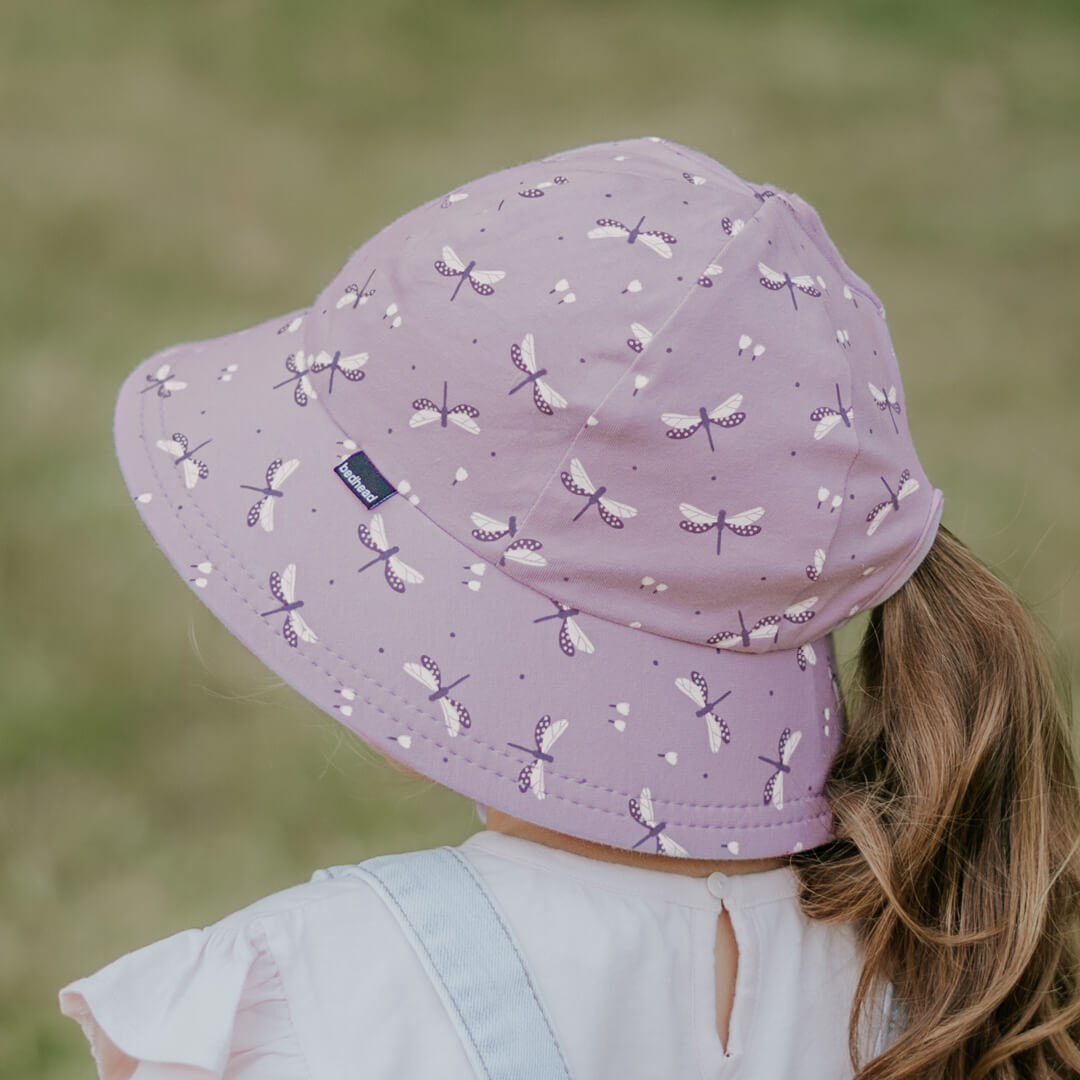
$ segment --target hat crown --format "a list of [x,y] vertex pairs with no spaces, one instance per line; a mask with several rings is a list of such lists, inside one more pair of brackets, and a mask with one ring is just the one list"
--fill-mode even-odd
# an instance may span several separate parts
[[405,498],[478,556],[555,604],[679,640],[755,652],[790,649],[818,638],[897,587],[932,537],[941,502],[914,455],[897,364],[878,299],[844,262],[812,209],[796,195],[749,184],[706,156],[662,140],[640,139],[587,147],[492,174],[411,211],[361,246],[322,294],[304,324],[307,352],[363,360],[363,379],[337,378],[325,361],[312,379],[328,412]]

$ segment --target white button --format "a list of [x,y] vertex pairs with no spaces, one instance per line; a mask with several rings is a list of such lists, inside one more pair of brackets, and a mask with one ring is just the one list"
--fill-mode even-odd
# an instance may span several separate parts
[[710,894],[719,899],[723,899],[728,894],[728,877],[722,873],[714,872],[707,879],[707,887]]

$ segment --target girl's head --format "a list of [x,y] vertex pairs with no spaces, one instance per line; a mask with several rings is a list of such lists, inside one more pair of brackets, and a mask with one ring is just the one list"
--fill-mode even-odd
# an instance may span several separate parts
[[931,545],[943,504],[911,445],[905,396],[878,298],[841,258],[812,209],[796,195],[744,181],[706,155],[649,137],[580,148],[474,180],[406,214],[363,245],[308,309],[237,334],[160,353],[133,374],[119,397],[117,432],[124,471],[152,532],[201,597],[252,650],[313,701],[409,767],[483,803],[560,832],[617,847],[712,859],[780,856],[830,840],[833,823],[821,786],[844,730],[829,631],[899,589]]
[[[650,137],[581,148],[469,182],[409,213],[364,244],[309,308],[240,333],[155,355],[124,384],[115,418],[121,465],[148,526],[177,568],[238,638],[307,697],[405,766],[485,804],[566,835],[623,848],[715,859],[794,855],[808,916],[857,924],[867,960],[852,1013],[852,1047],[863,1002],[882,979],[893,981],[910,1033],[859,1079],[1044,1077],[1080,1074],[1079,805],[1067,723],[1023,605],[940,525],[942,498],[922,469],[909,436],[907,404],[879,299],[842,259],[812,209],[796,195],[743,181],[708,156]],[[829,632],[872,608],[846,734]]]

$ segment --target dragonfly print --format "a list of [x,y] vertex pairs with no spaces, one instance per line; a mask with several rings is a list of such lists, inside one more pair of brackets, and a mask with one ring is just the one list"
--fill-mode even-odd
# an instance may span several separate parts
[[279,606],[261,614],[261,618],[281,613],[285,614],[282,630],[282,635],[289,646],[296,648],[300,640],[309,643],[317,642],[317,636],[298,612],[304,605],[304,601],[295,599],[296,563],[289,563],[280,574],[277,570],[270,573],[269,584],[271,593],[279,602]]
[[895,433],[900,434],[895,417],[901,413],[901,407],[897,400],[897,391],[895,385],[890,386],[887,391],[878,387],[872,383],[868,383],[869,390],[877,405],[879,410],[883,412],[888,411]]
[[144,393],[155,388],[158,396],[162,398],[169,398],[173,391],[181,391],[187,387],[187,383],[172,377],[171,367],[167,362],[158,367],[154,373],[145,375],[148,385],[139,393]]
[[336,350],[332,357],[327,351],[322,350],[311,360],[310,369],[312,373],[321,373],[329,369],[330,374],[327,392],[332,393],[334,377],[338,372],[346,379],[352,382],[358,382],[366,376],[362,368],[369,358],[367,351],[343,357],[340,350]]
[[880,478],[889,494],[889,499],[878,504],[867,514],[866,520],[869,524],[867,530],[867,536],[872,535],[892,510],[899,510],[901,501],[917,491],[920,487],[918,480],[912,478],[909,469],[904,469],[899,478],[895,492],[882,475]]
[[736,534],[745,538],[761,534],[762,528],[756,522],[761,519],[765,512],[764,508],[759,506],[734,514],[729,514],[722,508],[717,510],[714,515],[687,502],[682,502],[678,507],[686,520],[680,521],[679,526],[686,531],[698,534],[706,533],[714,527],[717,531],[716,555],[720,554],[724,528]]
[[455,738],[463,728],[468,729],[471,725],[471,719],[467,707],[449,696],[449,691],[469,677],[469,673],[450,683],[443,686],[439,665],[429,655],[423,654],[419,664],[408,660],[403,666],[404,670],[431,692],[428,696],[429,701],[439,701],[447,734]]
[[471,519],[475,527],[471,534],[475,539],[487,542],[500,540],[507,536],[513,538],[511,543],[503,550],[498,565],[504,566],[507,558],[519,564],[538,567],[546,565],[546,558],[538,553],[544,544],[532,538],[517,537],[517,520],[515,515],[511,515],[507,523],[474,510],[471,514]]
[[455,299],[462,285],[467,280],[476,293],[483,296],[491,296],[495,291],[493,286],[505,277],[505,270],[476,270],[476,260],[471,260],[466,264],[461,260],[450,246],[446,245],[442,250],[443,257],[434,263],[435,269],[444,276],[460,278],[450,298],[451,302]]
[[557,618],[561,619],[558,641],[561,650],[567,657],[573,657],[578,651],[589,654],[595,651],[594,645],[577,624],[574,617],[582,613],[577,609],[552,599],[556,607],[556,612],[534,619],[534,624],[551,619]]
[[818,597],[814,596],[798,602],[785,609],[782,615],[768,615],[759,620],[748,630],[741,609],[737,612],[740,624],[739,631],[720,631],[708,638],[706,643],[714,645],[718,648],[749,648],[755,640],[771,639],[775,643],[778,638],[780,627],[783,620],[796,624],[802,624],[811,620],[815,615],[814,605],[818,602]]
[[336,308],[341,309],[351,304],[352,309],[356,310],[359,306],[366,303],[368,299],[376,293],[376,288],[367,288],[375,272],[374,268],[370,273],[362,286],[352,283],[346,286],[344,293],[336,303]]
[[289,377],[275,385],[274,389],[293,383],[293,399],[298,406],[305,407],[309,401],[317,399],[317,394],[310,379],[310,360],[301,349],[296,352],[288,356],[285,361],[286,369],[291,373]]
[[656,839],[656,852],[675,857],[688,857],[688,851],[666,834],[667,822],[656,820],[649,786],[641,789],[640,798],[631,797],[628,803],[629,811],[634,820],[648,830],[632,847],[637,848],[651,839]]
[[405,564],[398,556],[399,546],[390,546],[387,538],[382,513],[375,512],[372,516],[369,524],[360,523],[357,530],[359,539],[367,548],[378,553],[377,557],[359,568],[357,572],[362,572],[370,567],[382,562],[384,566],[384,576],[387,583],[394,591],[402,595],[406,590],[406,585],[420,583],[425,579],[420,572]]
[[782,272],[772,269],[760,261],[758,267],[760,274],[759,283],[766,288],[775,291],[788,288],[794,308],[798,310],[795,294],[795,289],[810,297],[820,298],[822,294],[821,290],[814,284],[814,279],[808,274],[797,275],[793,278],[786,271]]
[[784,775],[791,772],[790,760],[801,739],[801,731],[792,732],[789,727],[785,727],[778,738],[778,761],[758,754],[758,759],[772,766],[774,770],[765,783],[763,793],[763,805],[772,804],[778,810],[783,810],[784,784]]
[[542,377],[548,374],[546,368],[537,368],[535,357],[535,345],[533,333],[526,333],[520,344],[515,343],[511,346],[510,353],[513,364],[528,376],[507,391],[511,394],[531,383],[534,404],[539,411],[547,415],[553,415],[554,409],[567,407],[567,400],[551,388]]
[[555,761],[551,753],[551,747],[570,725],[567,719],[561,719],[553,723],[549,714],[544,714],[536,724],[533,733],[535,749],[513,743],[506,744],[532,756],[533,760],[527,763],[521,770],[517,779],[517,785],[520,792],[525,793],[531,789],[537,798],[542,800],[546,797],[545,786],[545,764],[551,764]]
[[609,238],[625,239],[630,246],[640,239],[642,244],[666,259],[670,259],[672,255],[671,245],[677,243],[676,237],[664,230],[641,230],[646,217],[642,216],[632,228],[613,218],[596,219],[596,227],[589,230],[587,234],[588,239]]
[[601,518],[610,527],[620,529],[624,527],[623,518],[633,517],[638,513],[636,508],[612,499],[606,495],[607,488],[603,485],[597,486],[592,483],[579,459],[575,457],[570,460],[570,472],[562,471],[559,476],[565,488],[573,493],[589,497],[586,502],[571,521],[577,522],[590,506],[596,505]]
[[815,409],[810,413],[810,419],[816,422],[814,433],[814,440],[820,440],[826,436],[841,422],[848,428],[852,428],[853,412],[853,406],[847,408],[843,404],[839,384],[835,384],[837,399],[837,409],[827,406],[822,406]]
[[690,677],[680,676],[675,679],[675,686],[698,706],[694,716],[705,719],[709,748],[712,753],[718,753],[722,745],[730,742],[731,734],[729,726],[716,710],[716,706],[732,694],[730,689],[710,702],[708,686],[705,676],[697,671],[692,671]]
[[411,406],[416,410],[410,418],[409,427],[415,428],[439,419],[442,427],[447,427],[447,421],[450,420],[462,429],[472,434],[478,434],[480,430],[474,419],[479,415],[479,410],[470,404],[459,404],[448,410],[447,405],[447,381],[443,382],[443,398],[441,406],[426,397],[415,399]]
[[670,428],[665,433],[666,437],[673,439],[687,439],[700,429],[704,429],[711,451],[716,451],[712,436],[711,424],[726,428],[738,427],[746,418],[746,412],[738,411],[743,399],[741,392],[732,395],[724,402],[707,411],[704,406],[700,406],[696,415],[667,412],[661,414],[661,420]]
[[248,527],[254,527],[257,523],[267,532],[273,532],[275,499],[283,498],[284,493],[281,489],[281,485],[296,469],[300,463],[299,459],[290,459],[286,461],[277,457],[268,466],[265,472],[265,486],[239,485],[243,489],[258,492],[261,497],[249,508],[246,519]]
[[554,185],[561,185],[569,182],[567,177],[559,175],[555,177],[550,181],[545,181],[540,183],[535,186],[522,190],[517,193],[520,197],[527,198],[538,198],[544,196],[546,190]]
[[194,488],[198,480],[207,478],[210,472],[206,463],[194,457],[196,452],[213,440],[208,439],[189,449],[189,440],[183,433],[177,432],[172,434],[169,440],[157,440],[156,444],[158,448],[174,456],[174,465],[181,465],[185,486],[189,490]]

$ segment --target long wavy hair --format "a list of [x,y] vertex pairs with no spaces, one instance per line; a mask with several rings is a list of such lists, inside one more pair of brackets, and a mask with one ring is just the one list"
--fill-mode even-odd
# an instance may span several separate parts
[[[1038,1080],[1080,1076],[1080,792],[1064,690],[1059,694],[1041,628],[1020,598],[943,526],[926,558],[900,591],[872,610],[855,664],[847,732],[824,787],[835,818],[836,840],[790,858],[801,885],[800,903],[807,917],[830,923],[854,923],[864,964],[850,1014],[847,1042],[857,1080]],[[903,1019],[899,1035],[876,1057],[860,1060],[866,1023],[889,982]]]

